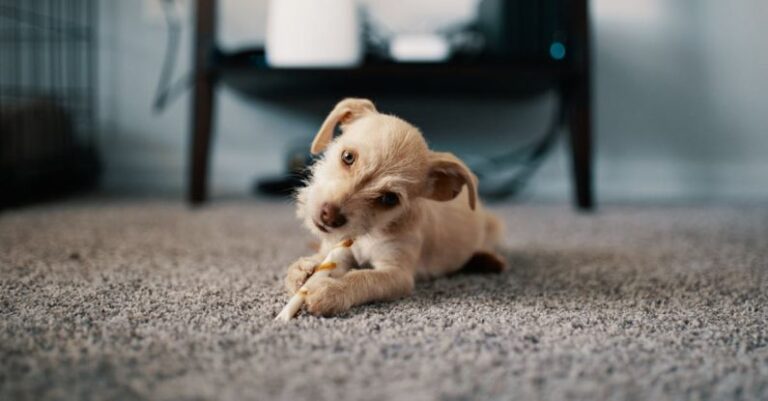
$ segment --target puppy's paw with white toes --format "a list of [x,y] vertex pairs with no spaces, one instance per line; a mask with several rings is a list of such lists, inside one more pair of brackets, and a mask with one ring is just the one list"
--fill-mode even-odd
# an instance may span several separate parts
[[308,293],[305,300],[307,311],[312,314],[318,316],[331,316],[339,314],[348,310],[351,308],[351,302],[346,295],[341,281],[337,279],[327,277],[316,280],[307,285]]
[[311,274],[312,274],[317,263],[315,259],[308,257],[302,257],[292,264],[288,269],[284,282],[286,290],[292,295],[296,293],[306,281]]

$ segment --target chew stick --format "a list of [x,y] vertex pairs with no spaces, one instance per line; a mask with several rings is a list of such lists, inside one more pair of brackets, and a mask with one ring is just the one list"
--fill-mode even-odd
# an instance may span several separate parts
[[349,238],[337,244],[328,254],[321,264],[316,266],[313,272],[304,284],[291,298],[275,319],[281,321],[288,321],[297,314],[303,305],[308,292],[307,285],[320,278],[329,276],[338,277],[342,275],[349,269],[353,259],[351,248],[354,241]]

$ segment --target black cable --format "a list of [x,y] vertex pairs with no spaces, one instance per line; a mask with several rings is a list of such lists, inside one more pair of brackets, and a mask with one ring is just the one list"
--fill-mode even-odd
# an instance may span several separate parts
[[[479,186],[483,196],[489,198],[503,199],[516,195],[521,191],[531,177],[538,169],[551,151],[556,142],[563,119],[565,110],[561,98],[554,109],[550,124],[541,139],[507,153],[487,158],[479,163],[473,163],[473,170],[476,174],[480,182]],[[520,166],[516,174],[493,185],[494,189],[488,189],[490,180],[493,176],[500,177],[516,167]]]
[[159,0],[162,8],[166,23],[167,31],[167,41],[163,63],[157,86],[153,108],[154,112],[158,113],[164,110],[168,104],[174,100],[188,88],[192,82],[191,75],[188,73],[174,83],[169,83],[172,79],[175,69],[179,50],[180,39],[182,27],[177,11],[175,0]]

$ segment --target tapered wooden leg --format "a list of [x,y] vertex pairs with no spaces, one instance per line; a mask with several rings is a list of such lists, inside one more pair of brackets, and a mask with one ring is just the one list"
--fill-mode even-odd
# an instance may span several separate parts
[[588,80],[584,79],[574,83],[569,95],[569,101],[568,122],[570,134],[570,147],[572,159],[573,188],[575,205],[582,210],[588,211],[593,209],[595,205],[593,191],[592,144],[592,122]]
[[573,53],[571,57],[575,73],[568,83],[566,91],[568,112],[567,116],[570,135],[570,145],[572,156],[572,164],[574,195],[574,200],[577,207],[584,211],[592,210],[595,206],[593,190],[592,142],[593,138],[591,84],[591,60],[590,49],[591,45],[589,13],[589,0],[575,0],[570,4],[572,12],[571,26],[572,32]]
[[213,85],[207,77],[197,82],[194,95],[192,137],[190,153],[189,190],[188,199],[191,204],[200,204],[206,201],[208,194],[207,186],[212,130],[213,106]]
[[195,25],[194,58],[194,85],[191,112],[191,143],[189,157],[189,176],[188,201],[194,205],[201,204],[207,199],[208,191],[207,185],[212,133],[213,128],[214,100],[216,85],[216,75],[211,65],[211,60],[215,46],[215,20],[216,0],[197,0]]

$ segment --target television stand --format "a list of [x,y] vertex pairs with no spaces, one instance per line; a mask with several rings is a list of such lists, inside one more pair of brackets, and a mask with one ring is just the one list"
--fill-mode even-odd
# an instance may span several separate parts
[[572,168],[574,205],[587,212],[595,207],[592,177],[592,122],[588,9],[588,0],[575,0],[569,3],[569,56],[563,60],[503,60],[480,57],[458,58],[442,63],[400,63],[368,57],[360,67],[346,69],[294,68],[272,68],[267,64],[263,49],[253,49],[225,54],[218,49],[216,38],[216,22],[217,0],[196,0],[194,55],[194,84],[191,113],[191,145],[189,157],[189,184],[188,201],[195,206],[208,200],[207,184],[216,88],[220,83],[225,83],[243,92],[266,99],[305,94],[331,95],[338,98],[364,95],[371,98],[381,94],[477,96],[502,98],[528,96],[547,90],[555,90],[566,111],[563,123],[568,129]]

